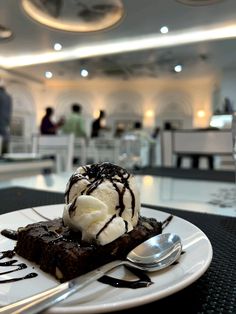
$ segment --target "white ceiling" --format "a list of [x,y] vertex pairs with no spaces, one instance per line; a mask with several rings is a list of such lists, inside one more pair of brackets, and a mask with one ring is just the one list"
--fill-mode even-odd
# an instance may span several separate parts
[[[81,80],[80,69],[86,67],[90,74],[89,79],[105,76],[125,78],[145,76],[150,77],[161,77],[167,75],[173,75],[173,64],[182,63],[184,67],[183,72],[176,75],[196,75],[216,72],[229,68],[236,68],[236,32],[232,33],[235,38],[206,41],[201,41],[189,44],[175,45],[170,44],[166,47],[155,48],[155,38],[162,44],[167,36],[174,34],[184,34],[191,30],[204,32],[214,27],[229,26],[236,26],[236,0],[219,1],[213,5],[201,6],[192,6],[184,5],[175,0],[123,0],[125,12],[123,19],[115,26],[107,30],[89,33],[79,33],[67,32],[48,28],[34,21],[26,15],[21,6],[21,0],[0,0],[0,24],[11,29],[14,34],[12,39],[0,41],[0,63],[2,68],[8,68],[8,70],[23,74],[37,80],[44,81],[44,72],[48,70],[53,72],[52,80]],[[69,52],[77,49],[86,47],[91,50],[91,55],[96,55],[101,45],[115,43],[125,40],[128,44],[125,53],[118,53],[114,54],[104,51],[104,56],[95,56],[88,58],[77,58],[78,54]],[[140,51],[132,52],[134,39],[145,39],[152,38],[153,48],[144,49],[139,47]],[[42,64],[17,67],[16,60],[25,63],[40,63],[37,58],[41,57]],[[164,25],[168,25],[170,34],[160,35],[160,29]],[[64,48],[59,52],[54,52],[53,45],[57,42],[61,43]],[[42,58],[46,55],[61,61],[45,63]],[[194,2],[205,0],[190,0]]]

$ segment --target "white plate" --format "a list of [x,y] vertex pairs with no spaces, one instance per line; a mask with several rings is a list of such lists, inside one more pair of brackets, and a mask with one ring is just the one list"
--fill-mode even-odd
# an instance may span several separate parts
[[8,160],[17,161],[19,161],[34,160],[39,159],[43,157],[39,154],[33,153],[7,153],[9,154],[4,154],[3,157]]
[[[183,219],[174,216],[170,224],[166,227],[165,232],[172,232],[177,234],[181,237],[185,254],[180,256],[179,263],[159,272],[149,273],[151,280],[155,283],[146,288],[135,289],[121,288],[114,288],[96,281],[73,296],[69,299],[48,310],[47,313],[55,314],[64,313],[101,313],[115,311],[134,307],[154,301],[170,295],[184,288],[192,283],[200,277],[207,269],[210,264],[212,257],[212,248],[209,240],[203,232],[194,225]],[[32,271],[36,272],[40,275],[36,278],[10,283],[0,284],[0,305],[5,305],[47,289],[57,284],[55,279],[39,270],[37,266],[17,256],[17,260],[24,261],[29,266],[26,270],[22,270],[11,274],[0,276],[2,278],[9,279],[13,277],[21,277]],[[25,209],[0,216],[0,230],[7,228],[14,229],[20,226],[24,226],[29,223],[42,220],[39,216],[30,209]],[[37,211],[50,218],[55,218],[61,216],[63,208],[62,204],[38,207]],[[142,208],[141,214],[148,217],[153,217],[162,222],[169,214],[152,209]],[[110,274],[119,278],[132,279],[132,275],[121,266]],[[13,249],[15,244],[13,240],[10,240],[0,235],[0,250]]]

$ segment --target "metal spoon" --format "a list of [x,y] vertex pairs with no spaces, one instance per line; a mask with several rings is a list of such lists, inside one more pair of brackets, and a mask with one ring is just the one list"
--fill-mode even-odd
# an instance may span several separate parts
[[40,312],[60,302],[92,282],[98,279],[114,268],[121,265],[126,265],[146,271],[151,272],[166,268],[178,259],[182,250],[181,240],[177,235],[168,233],[158,235],[151,238],[142,243],[132,250],[127,256],[125,260],[118,260],[111,262],[85,274],[41,293],[28,298],[6,306],[0,309],[0,313],[9,314],[18,314],[22,313],[27,314],[32,314]]

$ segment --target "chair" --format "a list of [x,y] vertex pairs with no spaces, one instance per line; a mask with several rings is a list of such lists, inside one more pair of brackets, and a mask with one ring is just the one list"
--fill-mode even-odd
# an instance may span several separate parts
[[120,140],[120,145],[119,164],[124,167],[129,169],[133,169],[135,167],[144,167],[148,165],[149,163],[149,147],[150,149],[149,143],[138,136],[134,134],[130,133],[126,133]]
[[71,172],[73,168],[74,146],[74,134],[70,134],[68,135],[33,135],[33,153],[37,153],[44,157],[48,156],[52,156],[55,158],[56,166],[56,172],[58,173],[62,171],[66,171]]
[[117,164],[118,163],[119,149],[119,139],[110,138],[106,138],[98,137],[99,138],[94,138],[92,141],[94,146],[94,150],[96,153],[97,154],[96,159],[98,159],[99,162],[103,162],[106,161]]
[[79,159],[80,165],[85,165],[87,162],[87,153],[86,142],[84,138],[75,138],[74,145],[74,158]]
[[9,146],[9,153],[28,153],[32,152],[32,138],[30,137],[16,136],[12,136],[10,137]]
[[89,163],[98,163],[99,161],[99,153],[97,148],[95,144],[95,140],[93,138],[89,139],[89,140],[87,144],[86,151],[86,162]]

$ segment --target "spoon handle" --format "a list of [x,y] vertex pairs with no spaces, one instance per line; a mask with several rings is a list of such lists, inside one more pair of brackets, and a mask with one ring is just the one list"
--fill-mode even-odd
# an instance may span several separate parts
[[16,302],[1,308],[0,309],[0,314],[18,314],[22,313],[27,314],[33,314],[38,313],[64,300],[68,297],[89,284],[98,279],[111,270],[116,267],[125,263],[125,261],[118,260],[106,264],[95,270],[89,272],[83,275],[64,283],[28,298]]

